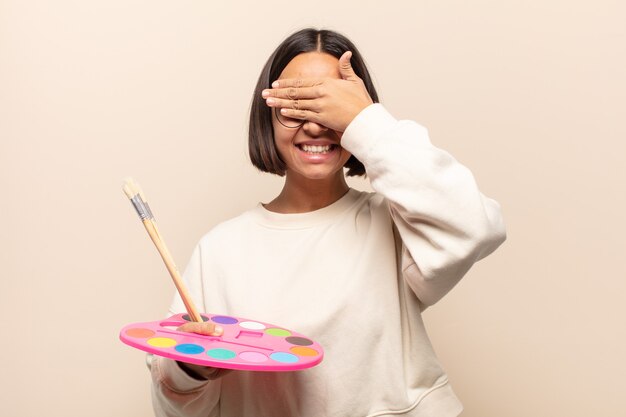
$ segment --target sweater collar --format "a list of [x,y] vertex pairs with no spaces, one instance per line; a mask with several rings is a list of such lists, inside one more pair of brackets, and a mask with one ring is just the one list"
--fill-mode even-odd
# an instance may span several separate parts
[[259,223],[265,226],[274,228],[293,229],[305,228],[333,221],[334,218],[348,209],[359,199],[361,192],[351,188],[342,197],[333,203],[325,207],[310,212],[285,214],[273,212],[268,210],[260,202],[251,212],[254,220]]

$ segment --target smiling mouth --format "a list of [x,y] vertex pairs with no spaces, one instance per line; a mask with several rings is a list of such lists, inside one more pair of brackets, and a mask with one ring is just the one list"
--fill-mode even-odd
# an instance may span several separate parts
[[330,144],[332,145],[311,145],[302,144],[298,145],[295,145],[296,147],[305,152],[309,154],[325,154],[330,152],[334,150],[339,145]]

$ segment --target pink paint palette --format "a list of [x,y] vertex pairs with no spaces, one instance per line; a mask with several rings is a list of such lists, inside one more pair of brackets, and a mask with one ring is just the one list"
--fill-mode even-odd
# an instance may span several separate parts
[[319,364],[323,358],[323,349],[319,344],[301,334],[268,323],[229,316],[208,314],[201,314],[204,321],[211,321],[219,325],[224,329],[224,333],[219,337],[176,331],[177,327],[191,320],[187,314],[178,314],[161,321],[128,324],[120,332],[121,341],[140,350],[179,361],[206,366],[230,369],[260,371],[289,371],[305,369]]

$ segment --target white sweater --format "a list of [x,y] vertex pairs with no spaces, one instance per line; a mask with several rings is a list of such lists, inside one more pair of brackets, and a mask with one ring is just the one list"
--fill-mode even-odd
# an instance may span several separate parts
[[[454,394],[429,342],[420,313],[447,293],[477,261],[494,251],[505,239],[505,230],[498,203],[480,193],[471,172],[446,152],[431,145],[426,129],[413,121],[397,121],[378,103],[364,109],[344,132],[341,144],[364,164],[375,194],[352,190],[330,206],[309,213],[281,214],[268,211],[261,205],[217,226],[201,239],[183,276],[199,308],[205,312],[246,317],[280,325],[311,337],[325,348],[324,360],[317,366],[303,371],[278,373],[234,371],[212,381],[199,381],[186,375],[174,361],[155,357],[152,364],[154,409],[158,416],[285,417],[348,417],[401,415],[415,417],[454,417],[463,409]],[[185,311],[179,297],[175,297],[170,314]]]

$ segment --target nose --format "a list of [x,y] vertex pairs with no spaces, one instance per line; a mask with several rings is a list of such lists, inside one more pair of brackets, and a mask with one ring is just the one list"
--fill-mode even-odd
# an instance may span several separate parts
[[328,129],[327,127],[317,123],[310,121],[308,121],[303,124],[302,128],[307,134],[308,135],[312,137],[316,137],[321,135],[327,131]]

